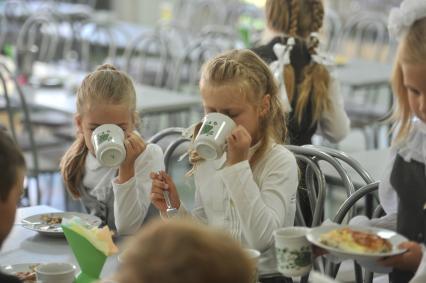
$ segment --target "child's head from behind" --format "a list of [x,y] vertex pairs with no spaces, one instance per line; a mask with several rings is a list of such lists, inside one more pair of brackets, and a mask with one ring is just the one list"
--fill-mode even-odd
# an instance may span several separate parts
[[0,246],[8,234],[13,226],[15,217],[16,207],[22,193],[23,187],[23,182],[25,175],[25,161],[21,152],[17,146],[12,140],[4,131],[0,130],[0,171],[2,175],[0,179],[0,215],[2,215],[2,220],[0,223]]
[[286,132],[285,121],[276,83],[267,65],[255,54],[249,50],[233,50],[224,53],[208,61],[203,67],[201,75],[200,86],[204,109],[206,113],[213,112],[219,112],[228,116],[234,120],[237,125],[241,125],[245,127],[251,135],[253,144],[263,140],[266,144],[269,137],[273,138],[277,143],[283,143],[286,137]]
[[224,283],[243,283],[250,282],[251,263],[247,256],[238,243],[223,233],[195,223],[181,220],[174,220],[170,221],[154,221],[145,226],[130,242],[127,249],[123,254],[123,263],[117,275],[117,283],[143,283],[147,282],[168,283],[215,283],[219,282]]
[[407,134],[411,126],[412,117],[415,116],[426,124],[426,82],[425,78],[426,70],[426,15],[421,19],[417,20],[410,28],[400,43],[394,69],[392,81],[393,89],[397,99],[397,106],[395,114],[395,118],[400,121],[400,128],[395,141],[401,141]]
[[76,139],[62,159],[61,164],[61,172],[66,186],[73,197],[78,198],[80,195],[78,189],[83,177],[85,159],[88,152],[94,153],[91,137],[93,130],[103,124],[114,124],[122,128],[126,134],[131,133],[135,128],[136,123],[138,119],[136,109],[136,96],[134,87],[131,78],[123,72],[119,71],[112,65],[106,64],[99,67],[93,72],[86,76],[77,92],[77,112],[75,116],[75,120],[78,130]]
[[265,11],[267,26],[274,31],[294,36],[299,36],[306,39],[312,32],[318,32],[322,26],[324,14],[324,8],[322,0],[267,0],[265,6]]

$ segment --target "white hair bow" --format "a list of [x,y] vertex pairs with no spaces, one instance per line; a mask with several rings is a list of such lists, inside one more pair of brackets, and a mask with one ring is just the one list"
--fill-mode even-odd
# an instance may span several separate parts
[[388,21],[388,27],[390,35],[394,38],[399,39],[404,35],[415,21],[424,17],[426,17],[426,1],[422,0],[406,0],[401,3],[400,8],[393,8],[391,9]]
[[286,89],[285,84],[283,73],[285,65],[290,64],[290,54],[292,49],[295,44],[295,40],[293,37],[289,37],[285,45],[278,43],[274,44],[273,50],[277,58],[278,59],[270,64],[270,68],[275,78],[278,82],[279,89],[282,102],[283,106],[285,112],[291,112],[291,107]]

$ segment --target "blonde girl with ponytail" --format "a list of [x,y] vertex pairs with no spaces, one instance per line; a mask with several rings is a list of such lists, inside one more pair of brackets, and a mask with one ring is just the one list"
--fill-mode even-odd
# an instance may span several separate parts
[[279,71],[279,78],[285,86],[285,94],[284,101],[288,100],[290,105],[287,122],[289,131],[289,143],[297,145],[310,144],[312,136],[317,132],[321,133],[325,138],[332,142],[338,142],[346,136],[350,129],[350,123],[343,106],[343,102],[337,82],[318,58],[317,50],[319,43],[317,34],[322,26],[324,14],[324,7],[321,0],[267,0],[265,6],[266,23],[268,32],[271,38],[267,44],[254,48],[253,51],[269,64],[278,60],[281,54],[274,50],[275,45],[284,45],[286,49],[294,39],[295,43],[289,50],[289,63]]
[[[135,130],[139,115],[136,111],[136,93],[132,82],[128,75],[118,70],[113,65],[105,64],[86,76],[77,92],[77,112],[74,117],[77,128],[76,139],[62,159],[60,166],[65,185],[72,198],[80,200],[88,212],[96,215],[102,219],[103,223],[120,234],[131,234],[137,231],[145,220],[155,213],[149,211],[150,203],[149,195],[151,186],[149,176],[150,172],[164,169],[161,149],[156,145],[146,143]],[[91,138],[92,132],[99,126],[104,124],[114,124],[122,128],[125,134],[124,144],[126,151],[126,157],[123,163],[117,168],[104,167],[96,160]]]
[[[200,90],[205,113],[218,112],[226,115],[233,119],[237,126],[227,139],[227,152],[219,160],[198,160],[193,172],[196,189],[194,208],[191,213],[187,212],[181,202],[172,179],[163,172],[159,174],[152,174],[152,201],[162,214],[166,212],[166,208],[163,191],[168,189],[173,207],[178,208],[178,215],[191,215],[201,222],[224,229],[245,246],[262,252],[260,263],[260,274],[277,272],[273,244],[273,231],[281,227],[294,225],[296,191],[298,183],[297,166],[294,155],[283,146],[287,136],[286,123],[276,83],[268,67],[256,54],[249,50],[233,50],[224,53],[208,61],[202,68],[200,84]],[[284,278],[279,277],[264,282],[286,282]]]

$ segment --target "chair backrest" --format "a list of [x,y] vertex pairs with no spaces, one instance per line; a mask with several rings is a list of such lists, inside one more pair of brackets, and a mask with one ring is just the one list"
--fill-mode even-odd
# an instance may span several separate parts
[[[356,204],[360,199],[364,198],[368,195],[377,192],[379,186],[379,182],[373,182],[366,185],[360,188],[343,202],[339,208],[333,220],[335,223],[342,224],[349,211],[355,209]],[[358,283],[371,283],[373,280],[373,273],[369,271],[365,270],[365,276],[363,276],[362,268],[359,264],[354,261],[355,281]],[[331,263],[327,263],[326,272],[330,275],[334,277],[337,273],[339,266]],[[381,211],[381,205],[376,210],[376,215],[379,216]],[[347,221],[349,220],[348,216]]]
[[[14,75],[4,63],[0,61],[0,88],[5,100],[5,104],[8,120],[8,127],[15,142],[18,143],[17,133],[15,126],[15,114],[19,113],[23,115],[23,129],[28,135],[30,147],[31,161],[32,159],[31,170],[33,172],[28,172],[36,179],[37,195],[37,202],[40,201],[41,194],[39,180],[39,162],[37,148],[31,123],[29,107],[26,100],[25,95],[21,87],[17,81]],[[9,82],[12,82],[13,87],[19,97],[11,96]],[[31,166],[28,163],[27,166]]]
[[82,67],[87,70],[92,70],[94,66],[99,65],[105,62],[114,62],[117,51],[116,39],[119,35],[115,34],[112,23],[89,19],[82,22],[79,26],[77,41],[80,46],[81,60]]
[[[324,204],[326,193],[326,185],[325,176],[320,167],[320,162],[325,162],[335,169],[340,177],[347,196],[349,197],[351,194],[355,192],[355,188],[346,171],[341,164],[336,158],[325,152],[318,149],[313,146],[309,147],[303,146],[287,145],[286,147],[295,154],[296,158],[304,165],[298,165],[303,170],[301,178],[305,183],[309,201],[310,209],[312,213],[312,222],[311,226],[316,226],[321,224],[323,215]],[[300,218],[300,209],[298,209],[296,220],[301,223],[296,224],[304,224]],[[298,207],[305,207],[307,204],[298,203]]]
[[371,59],[378,61],[382,61],[386,59],[386,48],[388,48],[389,38],[387,30],[387,21],[386,16],[380,13],[367,12],[363,11],[355,14],[346,21],[337,41],[337,44],[335,52],[353,57]]
[[324,23],[323,34],[324,38],[321,42],[323,48],[322,49],[327,51],[331,50],[335,50],[335,46],[337,42],[337,38],[341,31],[342,27],[342,23],[339,14],[334,10],[330,8],[325,9]]
[[197,38],[193,40],[185,49],[184,53],[181,57],[176,59],[172,68],[172,73],[168,80],[167,85],[170,88],[176,91],[194,93],[198,93],[198,84],[200,76],[200,71],[203,63],[227,49],[218,40],[214,39]]
[[[163,130],[154,135],[146,141],[149,143],[154,143],[158,145],[162,148],[164,153],[164,157],[165,171],[170,174],[174,165],[176,165],[176,162],[181,162],[187,154],[190,141],[190,138],[184,137],[186,129],[177,127],[171,127]],[[184,165],[188,170],[190,166],[188,160]]]
[[41,61],[48,62],[53,60],[57,50],[59,39],[59,26],[55,19],[49,13],[43,13],[34,15],[28,18],[24,23],[18,34],[16,46],[17,54],[16,62],[18,70],[22,71],[27,74],[31,74],[32,65],[34,61]]
[[169,59],[171,57],[168,52],[168,41],[160,31],[144,32],[133,39],[126,48],[124,52],[124,64],[126,72],[132,76],[137,81],[141,83],[148,84],[160,87],[165,83],[166,66]]
[[222,1],[214,0],[193,0],[189,1],[187,0],[185,4],[184,3],[179,12],[179,18],[175,17],[174,18],[175,21],[180,23],[184,28],[193,33],[199,32],[204,26],[214,24],[223,24],[225,21],[226,12],[224,3]]

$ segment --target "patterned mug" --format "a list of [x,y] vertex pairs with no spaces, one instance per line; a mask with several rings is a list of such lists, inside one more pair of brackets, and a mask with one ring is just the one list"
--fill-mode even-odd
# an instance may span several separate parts
[[310,242],[306,239],[306,235],[309,228],[303,227],[288,227],[275,230],[274,234],[278,271],[287,277],[293,277],[304,276],[311,270],[312,264],[312,251]]
[[209,113],[203,118],[202,125],[196,138],[194,143],[194,147],[199,156],[207,160],[219,159],[222,156],[226,149],[226,140],[236,125],[234,121],[229,117],[223,114],[214,112],[215,113]]

